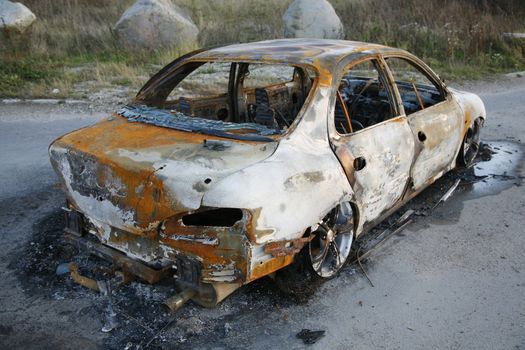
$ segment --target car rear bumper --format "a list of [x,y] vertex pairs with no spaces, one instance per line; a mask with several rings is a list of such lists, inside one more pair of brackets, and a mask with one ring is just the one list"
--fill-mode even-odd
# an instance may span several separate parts
[[213,230],[208,227],[198,236],[195,231],[166,234],[161,227],[155,234],[139,235],[96,222],[85,215],[69,204],[65,210],[65,238],[74,245],[94,255],[111,262],[116,270],[121,270],[125,280],[130,280],[127,275],[153,284],[171,277],[179,290],[192,290],[191,299],[206,307],[213,307],[240,286],[258,278],[268,275],[293,262],[294,255],[303,247],[304,239],[289,241],[272,242],[265,245],[258,245],[250,241],[244,223],[231,227]]

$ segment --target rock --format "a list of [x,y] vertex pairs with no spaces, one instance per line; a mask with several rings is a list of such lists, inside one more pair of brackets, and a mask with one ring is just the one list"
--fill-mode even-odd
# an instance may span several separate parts
[[125,11],[115,26],[115,30],[121,42],[122,46],[133,49],[155,50],[185,44],[191,44],[196,43],[199,30],[189,17],[184,14],[180,8],[175,5],[169,0],[140,0]]
[[331,4],[325,0],[295,0],[286,11],[283,16],[284,36],[288,38],[315,38],[342,39],[344,36],[344,31],[342,23]]
[[525,33],[503,33],[503,37],[507,39],[525,39]]
[[22,33],[36,20],[36,17],[27,7],[20,3],[14,3],[10,1],[4,0],[0,0],[0,29],[3,29],[5,31],[11,31],[15,32]]

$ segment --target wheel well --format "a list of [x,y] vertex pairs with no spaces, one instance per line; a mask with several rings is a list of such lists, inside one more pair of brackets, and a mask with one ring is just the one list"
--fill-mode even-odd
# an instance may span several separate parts
[[479,119],[480,123],[479,127],[483,127],[485,120],[486,119],[482,116],[478,116],[478,117],[474,119],[472,125],[469,125],[467,132],[467,135],[469,131],[470,133],[476,123],[477,123]]
[[481,126],[483,126],[485,122],[485,117],[481,116],[479,116],[475,119],[478,120],[478,119],[481,120]]
[[358,206],[353,202],[350,202],[351,207],[353,216],[353,223],[354,229],[353,227],[354,240],[357,236],[356,237],[358,225],[360,219]]
[[467,132],[469,128],[470,130],[471,128],[477,120],[481,120],[481,125],[483,125],[485,121],[485,118],[483,116],[479,116],[477,117],[472,120],[472,124],[469,124],[467,128]]
[[[347,201],[350,205],[352,211],[353,223],[353,233],[355,239],[358,226],[359,220],[359,211],[358,206],[354,203],[355,202]],[[302,237],[307,237],[311,234],[312,230],[312,226],[305,229],[305,230]],[[332,211],[337,208],[337,206],[329,210],[328,213]],[[344,202],[341,202],[338,206],[342,203]]]

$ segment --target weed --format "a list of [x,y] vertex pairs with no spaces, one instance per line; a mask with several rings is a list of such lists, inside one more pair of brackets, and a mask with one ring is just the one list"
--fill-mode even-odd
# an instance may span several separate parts
[[[57,87],[63,95],[72,94],[77,83],[88,81],[93,83],[93,88],[121,85],[137,88],[146,81],[147,77],[178,56],[195,48],[194,45],[167,48],[158,52],[131,52],[121,49],[112,26],[135,0],[20,0],[36,14],[37,19],[30,32],[21,37],[0,37],[0,96],[17,96],[38,97],[47,95]],[[480,78],[486,75],[505,71],[525,69],[525,42],[504,40],[502,32],[525,31],[525,2],[521,0],[498,1],[494,0],[428,0],[330,0],[344,25],[345,39],[380,43],[405,49],[422,58],[444,77],[448,79]],[[174,0],[192,18],[200,29],[199,40],[201,46],[208,47],[232,43],[277,38],[282,36],[282,15],[292,0]]]

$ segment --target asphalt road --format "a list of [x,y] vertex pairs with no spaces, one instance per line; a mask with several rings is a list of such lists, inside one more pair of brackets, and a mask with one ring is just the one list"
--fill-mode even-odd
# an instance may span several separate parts
[[[206,310],[190,303],[174,317],[151,311],[164,295],[155,288],[136,284],[114,297],[122,298],[119,328],[109,334],[99,331],[104,321],[104,299],[51,273],[64,257],[52,239],[61,226],[59,210],[63,200],[48,160],[47,146],[56,137],[66,132],[93,123],[106,114],[99,112],[89,112],[82,105],[0,104],[0,281],[0,348],[13,349],[133,348],[137,345],[166,348],[211,348],[414,349],[525,349],[525,187],[521,185],[523,177],[525,128],[525,77],[470,85],[469,89],[480,94],[489,113],[482,138],[496,153],[490,161],[479,165],[475,171],[479,175],[488,175],[483,181],[462,185],[445,204],[438,207],[429,216],[420,216],[399,235],[394,236],[373,253],[364,265],[373,288],[357,266],[348,266],[337,278],[326,283],[304,304],[296,304],[274,291],[271,280],[263,280],[238,291],[214,310]],[[326,330],[325,336],[313,345],[305,345],[295,336],[302,328]],[[430,193],[426,200],[436,199]]]

